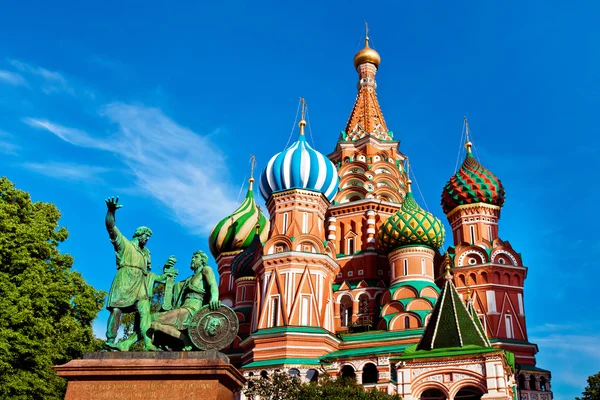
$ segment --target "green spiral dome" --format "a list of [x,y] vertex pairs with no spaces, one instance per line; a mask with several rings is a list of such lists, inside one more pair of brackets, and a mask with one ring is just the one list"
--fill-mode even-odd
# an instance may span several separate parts
[[232,214],[222,219],[212,230],[209,237],[209,245],[211,253],[216,258],[223,253],[246,249],[252,242],[255,232],[255,227],[257,223],[260,225],[259,234],[262,242],[266,241],[269,231],[269,224],[267,219],[258,208],[255,202],[251,181],[250,187],[243,202]]

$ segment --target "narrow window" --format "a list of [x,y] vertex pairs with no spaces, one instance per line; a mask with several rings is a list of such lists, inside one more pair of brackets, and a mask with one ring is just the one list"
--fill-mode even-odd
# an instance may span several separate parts
[[408,275],[408,263],[407,259],[404,259],[404,274],[405,276]]
[[354,254],[354,238],[348,238],[347,241],[347,254],[350,255]]
[[283,215],[283,219],[282,234],[285,234],[287,232],[288,224],[288,213],[284,213]]
[[309,325],[309,299],[306,295],[302,297],[301,312],[301,318],[300,325]]
[[425,261],[422,257],[421,262],[421,271],[422,275],[425,275],[426,274],[425,267]]
[[510,339],[514,338],[514,334],[512,320],[512,316],[508,315],[505,316],[505,317],[506,337]]
[[470,228],[471,239],[471,243],[475,243],[475,229],[473,225],[471,225]]
[[488,309],[489,314],[490,313],[496,313],[496,303],[495,292],[493,291],[486,291],[486,297]]
[[518,303],[519,311],[520,315],[524,315],[524,314],[523,295],[520,293],[518,293]]
[[404,318],[404,329],[410,329],[410,317],[406,316]]
[[489,240],[491,241],[493,240],[492,233],[492,228],[489,224],[488,226],[488,230]]
[[246,288],[245,286],[241,288],[241,301],[244,301],[246,296]]
[[302,231],[304,234],[308,233],[308,214],[309,213],[305,212],[303,214],[303,220]]
[[279,297],[277,296],[272,298],[271,303],[271,322],[270,326],[277,326],[278,322],[279,308]]

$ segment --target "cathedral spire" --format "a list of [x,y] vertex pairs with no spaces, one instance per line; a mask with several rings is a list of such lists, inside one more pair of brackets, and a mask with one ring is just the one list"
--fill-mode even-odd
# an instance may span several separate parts
[[376,73],[381,61],[380,54],[369,46],[368,25],[365,37],[365,46],[354,57],[354,65],[359,75],[358,87],[358,94],[351,114],[343,134],[343,139],[347,141],[355,141],[366,136],[372,136],[381,140],[393,140],[393,134],[388,131],[375,91],[377,86],[375,79]]

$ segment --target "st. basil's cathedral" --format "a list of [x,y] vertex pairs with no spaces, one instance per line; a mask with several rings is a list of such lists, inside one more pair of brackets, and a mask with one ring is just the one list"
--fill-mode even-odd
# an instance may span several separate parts
[[354,56],[354,66],[359,74],[357,99],[334,150],[327,156],[312,148],[306,140],[304,111],[296,143],[270,158],[257,183],[268,210],[268,219],[255,202],[255,181],[251,176],[246,196],[239,208],[216,224],[210,236],[210,249],[218,264],[220,298],[236,312],[241,325],[237,339],[225,352],[248,379],[257,379],[279,370],[315,382],[320,374],[355,378],[363,386],[401,395],[405,399],[501,399],[552,400],[549,371],[536,366],[537,345],[528,341],[523,296],[527,271],[518,252],[498,236],[500,216],[506,193],[499,179],[473,156],[467,125],[467,154],[460,168],[442,189],[441,204],[452,231],[452,245],[444,249],[445,230],[441,220],[420,207],[411,190],[408,161],[386,123],[376,95],[376,75],[381,59],[366,37],[365,47]]

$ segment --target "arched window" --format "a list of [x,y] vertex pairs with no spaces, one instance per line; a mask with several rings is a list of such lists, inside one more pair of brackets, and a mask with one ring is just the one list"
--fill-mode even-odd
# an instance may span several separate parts
[[492,228],[489,224],[488,226],[488,230],[489,240],[492,241],[493,241],[492,232]]
[[356,375],[355,371],[353,367],[349,365],[345,365],[341,370],[341,374],[342,378],[355,379],[356,379]]
[[362,314],[366,314],[370,313],[369,300],[368,295],[366,294],[361,294],[359,297],[359,313]]
[[295,377],[299,377],[300,376],[300,372],[299,370],[295,368],[292,368],[288,370],[288,374],[291,376]]
[[271,297],[271,315],[270,322],[271,322],[270,326],[273,327],[278,325],[279,309],[279,296],[275,296]]
[[260,372],[260,376],[265,379],[269,378],[268,377],[268,372],[265,370],[264,370]]
[[342,297],[340,304],[340,311],[341,327],[347,327],[351,324],[352,310],[352,299],[347,295]]
[[407,276],[408,274],[408,260],[406,259],[404,259],[403,265],[404,271],[404,275]]
[[445,394],[440,390],[435,388],[425,390],[422,394],[421,393],[420,400],[446,400],[447,398]]
[[354,239],[355,238],[351,237],[347,239],[347,254],[350,255],[354,254],[355,250],[355,244]]
[[421,274],[424,275],[426,274],[425,267],[425,261],[423,257],[421,260]]
[[378,371],[376,365],[372,363],[368,363],[363,367],[362,382],[364,384],[373,384],[377,383],[378,379]]
[[406,316],[404,318],[404,329],[410,329],[410,317]]
[[472,244],[475,243],[475,228],[472,224],[470,227],[471,241]]
[[547,391],[546,385],[547,386],[546,382],[546,378],[543,376],[541,376],[540,381],[540,387],[541,391]]
[[287,212],[283,214],[283,221],[282,230],[282,234],[285,234],[287,232],[288,224],[288,214]]
[[308,234],[308,213],[304,211],[303,216],[302,233],[306,234],[307,232]]
[[318,381],[319,373],[317,370],[313,369],[309,369],[306,374],[306,380],[312,383],[312,382],[317,383]]
[[506,337],[510,339],[514,338],[514,333],[512,320],[512,316],[510,315],[505,315],[505,321],[506,333]]

